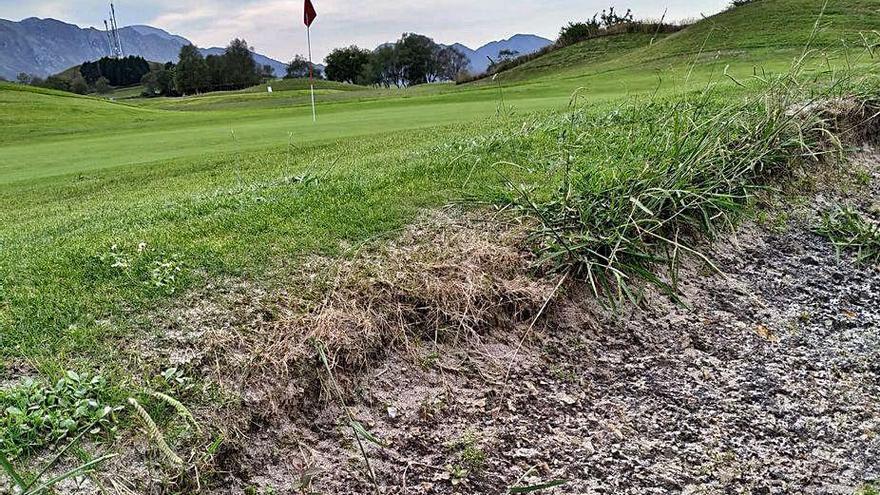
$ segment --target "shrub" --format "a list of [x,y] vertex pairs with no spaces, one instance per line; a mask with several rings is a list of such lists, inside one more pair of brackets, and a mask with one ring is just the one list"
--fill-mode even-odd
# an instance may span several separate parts
[[601,27],[594,16],[591,22],[571,22],[566,26],[562,28],[556,43],[559,47],[568,46],[597,36]]
[[111,88],[108,79],[102,76],[95,81],[94,88],[96,93],[101,94],[106,94],[110,92]]
[[81,76],[77,75],[71,79],[70,84],[70,91],[77,94],[83,95],[89,92],[89,86],[85,79]]

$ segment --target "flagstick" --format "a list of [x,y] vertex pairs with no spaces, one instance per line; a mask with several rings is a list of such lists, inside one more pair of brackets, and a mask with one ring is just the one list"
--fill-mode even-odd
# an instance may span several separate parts
[[313,122],[316,122],[315,97],[314,91],[313,74],[313,67],[311,51],[310,38],[310,26],[307,26],[307,40],[308,46],[309,68],[311,96],[311,101],[313,118]]

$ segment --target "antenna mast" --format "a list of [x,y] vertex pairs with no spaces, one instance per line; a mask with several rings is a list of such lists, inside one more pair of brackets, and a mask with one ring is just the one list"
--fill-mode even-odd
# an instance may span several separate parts
[[[115,13],[115,8],[112,2],[110,4],[110,18],[109,22],[110,30],[110,39],[112,55],[117,58],[125,57],[122,45]],[[105,25],[108,23],[105,20]]]
[[105,32],[107,38],[108,46],[109,52],[108,50],[108,55],[112,57],[115,53],[113,39],[107,20],[104,20]]

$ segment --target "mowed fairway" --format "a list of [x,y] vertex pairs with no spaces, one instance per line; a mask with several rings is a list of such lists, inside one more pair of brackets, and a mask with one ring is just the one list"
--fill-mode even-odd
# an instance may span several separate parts
[[[307,93],[299,86],[280,87],[270,95],[264,89],[172,99],[110,101],[0,84],[0,203],[0,356],[27,360],[42,371],[55,372],[80,359],[108,368],[125,365],[109,358],[146,312],[186,291],[226,277],[257,278],[296,269],[299,260],[311,253],[338,254],[347,246],[394,232],[424,209],[464,200],[494,201],[517,168],[495,165],[499,160],[523,158],[519,150],[493,147],[496,139],[516,133],[533,112],[548,114],[566,108],[576,92],[578,103],[610,108],[630,98],[668,98],[712,85],[716,93],[734,95],[761,77],[787,70],[809,41],[822,7],[809,1],[769,0],[705,20],[681,32],[658,39],[640,34],[616,43],[590,41],[556,52],[549,61],[535,60],[491,80],[464,85],[439,84],[405,89],[319,87],[318,123],[312,123]],[[830,4],[808,77],[861,59],[848,55],[859,31],[880,25],[880,15],[874,2],[847,0]],[[125,276],[113,268],[115,260],[138,267]],[[774,44],[760,33],[787,33]],[[762,31],[747,19],[770,19]]]
[[[131,99],[128,91],[119,103],[42,91],[15,91],[11,86],[0,86],[1,122],[5,131],[0,139],[0,183],[173,159],[187,159],[207,154],[259,150],[293,144],[325,143],[366,135],[476,121],[493,116],[502,104],[519,112],[565,108],[574,92],[587,101],[607,101],[645,93],[663,95],[704,87],[707,83],[732,84],[730,78],[743,79],[786,71],[810,41],[829,58],[829,66],[846,64],[847,51],[857,50],[861,32],[877,28],[879,13],[871,1],[852,0],[832,2],[823,10],[821,3],[796,0],[777,0],[766,5],[755,5],[715,16],[672,35],[633,34],[602,38],[571,46],[499,75],[497,83],[486,80],[463,86],[437,84],[407,89],[368,89],[325,81],[318,85],[319,123],[312,124],[305,81],[283,81],[272,83],[276,91],[268,95],[265,85],[242,91],[176,99]],[[760,26],[752,23],[754,18],[762,18]],[[817,65],[817,73],[828,69]]]

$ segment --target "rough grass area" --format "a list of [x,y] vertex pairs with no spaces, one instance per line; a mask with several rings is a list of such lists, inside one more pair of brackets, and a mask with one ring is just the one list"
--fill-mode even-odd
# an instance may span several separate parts
[[[736,223],[754,191],[771,179],[786,175],[793,161],[823,159],[828,154],[836,154],[840,141],[853,141],[852,129],[871,126],[879,110],[870,87],[848,105],[839,103],[823,106],[827,95],[820,93],[807,100],[799,88],[781,79],[759,96],[734,104],[718,105],[706,98],[644,105],[648,108],[625,107],[605,121],[572,114],[560,148],[571,150],[564,159],[555,192],[547,197],[522,189],[516,203],[542,223],[533,236],[539,242],[540,264],[553,271],[568,273],[588,280],[595,296],[639,303],[632,281],[647,280],[673,296],[676,292],[677,270],[681,255],[700,254],[691,247],[698,238],[713,239]],[[607,136],[600,140],[613,158],[613,167],[582,160],[579,153],[588,141],[604,134],[608,128],[638,121],[645,123],[650,132],[629,135],[619,141]],[[866,255],[871,255],[871,224],[861,224],[853,243],[863,242]],[[658,265],[668,267],[664,279],[656,274]],[[651,121],[647,114],[660,116]]]
[[[837,258],[833,244],[811,231],[823,204],[857,198],[879,198],[863,185],[849,185],[859,169],[836,163],[806,167],[813,172],[831,170],[832,181],[805,174],[785,187],[784,196],[763,191],[761,209],[770,219],[763,227],[748,221],[704,251],[723,273],[718,275],[695,256],[683,261],[680,293],[685,305],[673,303],[659,291],[647,289],[648,308],[627,307],[618,312],[605,311],[584,294],[590,287],[572,283],[556,301],[549,316],[518,346],[526,331],[495,333],[463,350],[444,348],[429,367],[401,359],[382,365],[389,371],[362,379],[358,415],[387,446],[370,450],[385,487],[413,493],[501,493],[518,484],[537,485],[563,480],[562,486],[544,493],[816,493],[851,495],[869,489],[880,471],[880,441],[873,432],[877,425],[878,361],[880,354],[880,281],[875,266],[862,265],[848,252]],[[336,493],[369,489],[369,480],[325,468],[336,452],[319,448],[296,461],[325,467],[312,486]],[[333,431],[331,415],[319,415],[307,438],[324,438]],[[880,161],[869,153],[876,189]],[[262,479],[283,488],[283,479]],[[465,460],[480,458],[479,470]]]

